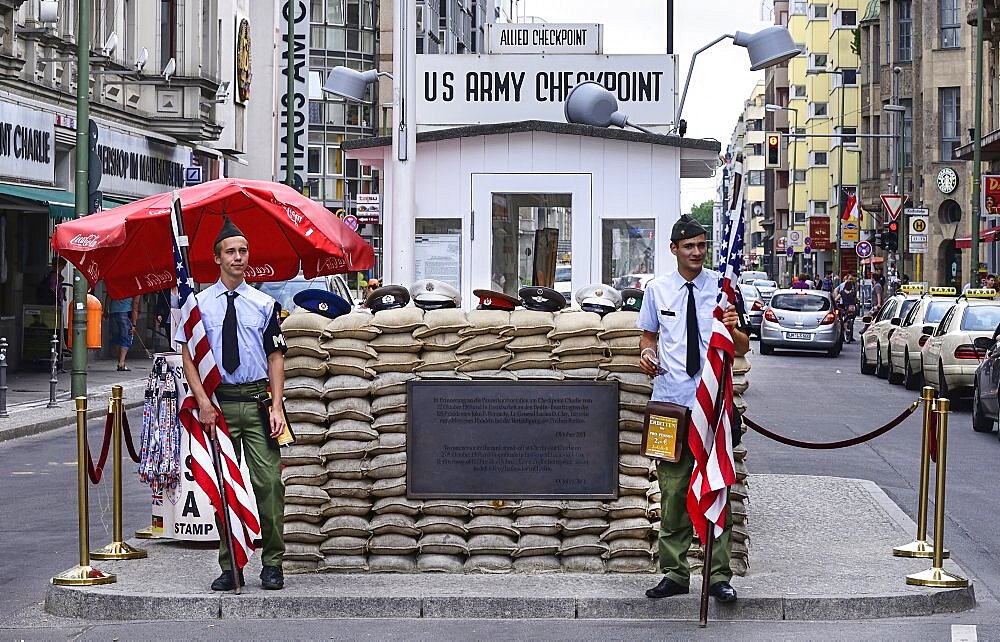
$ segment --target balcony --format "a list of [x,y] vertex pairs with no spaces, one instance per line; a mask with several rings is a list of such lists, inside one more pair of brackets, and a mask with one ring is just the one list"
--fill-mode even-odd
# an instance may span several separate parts
[[173,77],[169,84],[156,84],[154,92],[154,110],[148,121],[148,129],[159,133],[190,141],[218,141],[224,126],[218,122],[215,115],[215,97],[219,84],[218,80],[204,76],[200,77]]
[[773,197],[772,201],[774,210],[787,210],[789,207],[789,196],[787,188],[778,188],[773,191]]

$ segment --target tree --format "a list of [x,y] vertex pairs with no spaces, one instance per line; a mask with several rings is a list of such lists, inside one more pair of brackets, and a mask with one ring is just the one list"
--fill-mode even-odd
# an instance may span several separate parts
[[691,217],[701,224],[707,231],[707,239],[711,241],[713,232],[713,222],[714,200],[707,200],[692,207],[691,213]]

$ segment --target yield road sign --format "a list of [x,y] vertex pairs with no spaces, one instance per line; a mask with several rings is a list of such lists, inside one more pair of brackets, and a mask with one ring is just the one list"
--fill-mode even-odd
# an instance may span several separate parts
[[882,194],[881,199],[889,215],[891,220],[896,220],[901,212],[905,196],[897,194]]
[[872,255],[873,251],[872,245],[867,241],[860,241],[855,248],[856,253],[858,257],[863,259],[867,258]]

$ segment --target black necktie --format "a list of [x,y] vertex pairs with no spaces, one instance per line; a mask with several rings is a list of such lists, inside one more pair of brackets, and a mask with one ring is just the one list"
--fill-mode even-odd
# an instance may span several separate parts
[[688,282],[685,284],[688,289],[688,294],[686,320],[687,348],[686,363],[686,371],[689,376],[693,377],[700,370],[700,337],[698,327],[696,308],[694,293],[694,283]]
[[227,306],[226,313],[224,318],[222,336],[222,357],[223,365],[226,371],[231,374],[239,367],[240,362],[235,303],[237,292],[227,292]]

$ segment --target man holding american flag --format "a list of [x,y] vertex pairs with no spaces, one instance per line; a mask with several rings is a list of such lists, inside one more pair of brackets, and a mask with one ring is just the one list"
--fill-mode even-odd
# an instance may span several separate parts
[[[747,318],[732,306],[715,316],[720,300],[721,273],[703,267],[708,251],[706,230],[696,221],[684,214],[672,228],[670,250],[677,258],[677,270],[647,283],[637,326],[644,331],[640,340],[640,365],[645,373],[654,377],[652,400],[675,403],[692,409],[693,418],[688,433],[700,433],[697,420],[705,418],[698,413],[707,403],[710,411],[714,400],[704,393],[705,379],[711,379],[706,357],[718,344],[717,332],[729,333],[721,339],[730,346],[735,356],[742,356],[750,349]],[[661,492],[661,519],[658,543],[659,563],[665,577],[657,586],[646,591],[647,598],[659,598],[688,593],[690,571],[687,556],[694,530],[688,508],[698,475],[691,476],[698,463],[698,473],[707,470],[704,462],[713,446],[696,440],[699,434],[690,434],[678,463],[657,462],[657,476]],[[729,562],[731,517],[727,507],[726,495],[722,495],[725,527],[712,550],[709,593],[721,602],[732,602],[738,597],[730,582],[732,575]],[[730,428],[726,421],[717,437],[731,449],[731,436],[725,434]],[[696,514],[702,530],[706,527],[705,517],[711,510]],[[695,505],[707,498],[707,494],[696,497]],[[692,442],[698,446],[699,452],[693,452]],[[712,430],[710,440],[718,444]],[[733,261],[742,261],[742,256],[734,256]],[[724,398],[731,403],[731,393]]]

